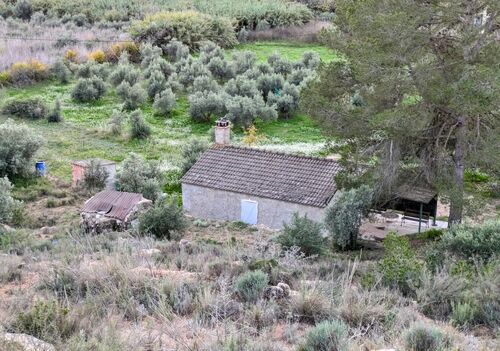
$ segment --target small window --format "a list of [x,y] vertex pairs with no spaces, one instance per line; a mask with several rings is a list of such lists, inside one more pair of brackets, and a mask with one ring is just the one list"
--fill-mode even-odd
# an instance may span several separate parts
[[241,200],[241,221],[248,224],[253,225],[257,224],[258,212],[258,204],[256,201],[248,200]]

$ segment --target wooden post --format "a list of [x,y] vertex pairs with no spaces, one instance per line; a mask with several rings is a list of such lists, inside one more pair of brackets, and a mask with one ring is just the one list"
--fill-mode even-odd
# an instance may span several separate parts
[[423,210],[423,203],[420,203],[419,214],[419,223],[418,232],[420,235],[421,229],[421,225]]

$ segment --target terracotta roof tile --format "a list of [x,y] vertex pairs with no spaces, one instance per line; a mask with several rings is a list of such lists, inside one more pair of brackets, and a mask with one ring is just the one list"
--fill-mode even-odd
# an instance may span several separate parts
[[182,179],[182,183],[191,184],[210,188],[253,195],[319,207],[325,207],[337,190],[333,179],[340,169],[339,165],[335,161],[321,158],[300,156],[241,147],[214,145],[206,151],[185,175]]

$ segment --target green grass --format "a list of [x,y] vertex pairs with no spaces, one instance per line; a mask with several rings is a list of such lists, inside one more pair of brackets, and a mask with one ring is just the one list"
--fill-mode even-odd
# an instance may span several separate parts
[[[112,88],[100,101],[92,103],[77,103],[71,99],[71,90],[75,83],[63,84],[52,82],[45,83],[21,89],[12,88],[6,89],[2,92],[3,97],[25,98],[38,96],[50,106],[59,98],[61,102],[64,122],[52,124],[44,120],[37,121],[23,120],[47,140],[36,158],[46,161],[49,173],[63,179],[69,180],[71,176],[71,160],[97,157],[120,162],[132,152],[138,153],[149,159],[161,160],[167,169],[180,163],[182,146],[191,138],[209,138],[209,131],[214,123],[194,123],[188,116],[188,103],[186,95],[179,96],[176,108],[168,118],[154,116],[150,102],[145,103],[140,109],[152,129],[152,137],[147,140],[130,140],[125,133],[119,137],[110,135],[106,130],[108,121],[113,109],[120,109],[122,104]],[[300,143],[320,143],[324,141],[320,131],[308,117],[299,113],[294,118],[264,123],[260,122],[256,123],[259,132],[265,143],[281,144]],[[334,59],[335,55],[326,48],[302,44],[287,47],[284,43],[245,44],[238,49],[255,51],[260,59],[277,50],[281,50],[282,55],[293,60],[299,59],[303,51],[315,48],[325,60]],[[243,137],[243,129],[234,127],[235,140]],[[8,116],[0,116],[0,122],[6,120]],[[126,122],[123,127],[127,132],[128,126]]]

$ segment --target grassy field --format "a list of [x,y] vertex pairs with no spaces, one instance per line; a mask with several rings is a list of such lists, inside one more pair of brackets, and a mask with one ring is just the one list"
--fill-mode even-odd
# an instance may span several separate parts
[[[32,128],[45,137],[46,143],[37,157],[46,161],[51,174],[63,179],[70,179],[70,160],[97,157],[121,161],[131,152],[139,153],[149,159],[161,160],[165,170],[174,168],[179,164],[181,147],[191,138],[209,138],[210,123],[194,123],[188,116],[188,104],[186,95],[179,96],[176,108],[169,118],[155,116],[149,102],[141,106],[141,111],[153,130],[152,137],[145,141],[130,140],[126,135],[119,137],[112,136],[106,131],[108,121],[113,109],[120,109],[121,102],[112,89],[100,101],[93,103],[76,103],[71,98],[71,92],[74,82],[67,84],[49,82],[21,89],[7,88],[1,93],[5,98],[38,97],[51,106],[58,99],[61,100],[64,122],[59,124],[51,124],[44,120],[27,122]],[[307,116],[299,113],[294,118],[266,123],[257,123],[257,127],[262,137],[262,143],[281,145],[294,143],[299,146],[292,151],[316,152],[319,144],[325,141],[319,130]],[[327,48],[315,45],[283,43],[257,43],[238,46],[237,50],[252,50],[261,61],[275,51],[292,60],[298,59],[304,51],[313,50],[319,53],[324,61],[335,60],[335,54]],[[242,138],[243,130],[235,128],[235,142]],[[8,116],[0,116],[0,121],[4,121]]]

